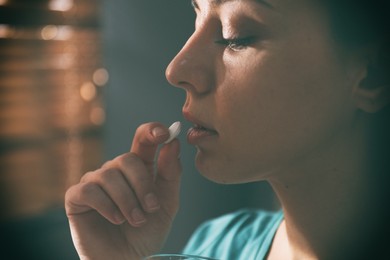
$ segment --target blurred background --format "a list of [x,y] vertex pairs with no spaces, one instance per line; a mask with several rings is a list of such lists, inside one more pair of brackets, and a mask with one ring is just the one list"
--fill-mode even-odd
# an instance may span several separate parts
[[[71,240],[67,221],[63,207],[63,197],[67,188],[78,181],[84,172],[95,169],[105,161],[128,151],[132,137],[138,125],[151,121],[159,121],[167,125],[178,120],[184,122],[184,133],[189,126],[185,123],[181,114],[181,107],[184,101],[184,91],[169,86],[165,78],[165,68],[192,33],[194,26],[194,14],[189,0],[117,0],[113,1],[83,0],[0,0],[0,259],[78,259]],[[245,207],[254,207],[272,210],[278,208],[268,184],[258,183],[240,185],[218,185],[210,182],[199,175],[194,167],[195,149],[185,143],[185,135],[181,135],[182,147],[183,177],[181,207],[171,233],[163,252],[179,252],[195,228],[205,220]]]

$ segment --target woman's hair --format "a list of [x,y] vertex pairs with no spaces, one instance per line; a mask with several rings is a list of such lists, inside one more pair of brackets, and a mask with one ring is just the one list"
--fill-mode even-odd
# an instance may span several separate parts
[[[368,74],[366,78],[362,83],[365,88],[374,89],[381,87],[386,87],[388,92],[390,92],[390,32],[388,20],[390,16],[390,0],[374,0],[370,1],[364,0],[320,0],[321,4],[325,5],[330,15],[331,28],[335,39],[344,49],[348,50],[355,49],[376,48],[377,54],[375,58],[368,67]],[[381,152],[384,157],[389,157],[390,139],[390,105],[388,105],[373,116],[379,119],[375,120],[377,125],[376,134],[385,150]],[[389,158],[384,159],[390,162]]]
[[370,88],[375,88],[381,85],[390,85],[390,33],[388,19],[390,15],[390,0],[374,0],[370,1],[364,0],[321,0],[324,5],[328,8],[331,20],[332,31],[336,40],[345,48],[349,49],[354,48],[369,47],[377,46],[378,50],[377,60],[370,65],[367,79],[365,83],[365,87]]
[[[375,58],[368,67],[368,73],[365,80],[362,83],[364,88],[373,89],[384,87],[390,92],[390,33],[388,20],[390,16],[390,0],[320,0],[329,10],[332,32],[337,42],[341,44],[341,47],[347,50],[354,49],[376,48],[377,53]],[[378,112],[370,115],[373,126],[371,129],[369,153],[372,173],[372,178],[377,189],[382,191],[383,205],[378,205],[383,207],[383,221],[378,223],[380,230],[376,236],[372,238],[371,245],[367,247],[367,254],[380,254],[387,251],[387,247],[386,238],[389,231],[389,226],[387,223],[389,215],[388,204],[388,200],[390,193],[388,186],[390,179],[390,155],[389,151],[390,147],[390,105],[388,105]]]

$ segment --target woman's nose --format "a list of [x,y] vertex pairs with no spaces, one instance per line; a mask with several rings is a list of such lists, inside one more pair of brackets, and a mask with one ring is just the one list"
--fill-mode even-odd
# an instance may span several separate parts
[[211,90],[214,86],[215,78],[214,69],[215,59],[213,53],[213,44],[211,44],[202,32],[196,31],[188,40],[181,50],[172,61],[171,61],[166,70],[166,77],[170,84],[184,89],[189,92],[199,95],[205,94]]

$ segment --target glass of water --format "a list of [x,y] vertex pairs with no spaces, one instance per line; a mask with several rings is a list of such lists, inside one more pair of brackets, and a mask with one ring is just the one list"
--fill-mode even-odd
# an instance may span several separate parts
[[178,254],[156,254],[158,255],[153,255],[145,258],[144,260],[217,260],[219,259],[215,259],[206,257],[190,255]]

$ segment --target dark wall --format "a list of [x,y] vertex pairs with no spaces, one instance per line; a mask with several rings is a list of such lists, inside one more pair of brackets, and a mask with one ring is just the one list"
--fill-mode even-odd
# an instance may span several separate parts
[[[105,64],[110,74],[110,81],[105,92],[107,112],[105,150],[107,159],[111,158],[128,150],[135,130],[139,124],[150,121],[159,121],[168,125],[173,122],[179,120],[184,121],[181,112],[181,107],[184,101],[184,91],[170,86],[165,79],[165,69],[169,62],[181,48],[194,29],[194,14],[189,0],[118,0],[103,2],[104,55]],[[211,183],[199,175],[194,167],[194,158],[195,150],[185,142],[185,135],[181,135],[182,147],[183,176],[181,208],[164,251],[177,252],[182,248],[191,233],[200,223],[209,218],[243,207],[258,207],[273,208],[275,204],[269,188],[265,183],[228,186]],[[184,132],[188,129],[189,125],[185,123]]]

